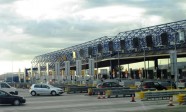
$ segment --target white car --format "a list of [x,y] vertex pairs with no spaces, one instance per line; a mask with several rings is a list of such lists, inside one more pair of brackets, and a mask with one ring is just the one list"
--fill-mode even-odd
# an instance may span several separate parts
[[17,89],[9,85],[8,83],[4,82],[0,82],[0,90],[2,90],[6,92],[14,95],[18,95],[18,93]]
[[64,90],[60,88],[58,88],[48,84],[32,84],[32,85],[29,90],[29,92],[32,96],[41,95],[54,95],[52,96],[63,94],[64,92]]

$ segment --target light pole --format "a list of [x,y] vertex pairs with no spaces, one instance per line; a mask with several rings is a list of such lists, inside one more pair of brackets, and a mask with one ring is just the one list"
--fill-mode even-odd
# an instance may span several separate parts
[[112,67],[111,62],[111,57],[112,51],[109,51],[110,55],[110,69],[111,75],[110,73],[111,77],[110,75],[111,79],[113,78],[112,73],[112,69],[111,65]]
[[[127,79],[131,78],[131,76],[129,68],[129,63],[128,65],[128,76],[126,77]],[[130,76],[130,77],[129,78],[129,76]]]
[[174,46],[175,56],[176,60],[175,58],[175,62],[174,65],[175,63],[174,69],[174,71],[176,86],[178,82],[177,69],[177,54],[176,49],[177,51],[176,44],[176,35],[174,38]]
[[118,51],[118,66],[119,78],[121,79],[120,66],[120,60],[119,53],[119,49]]
[[146,59],[145,48],[143,48],[144,52],[144,71],[145,77],[147,80],[146,71]]
[[13,58],[12,60],[12,84],[13,82]]
[[150,79],[149,68],[149,59],[148,62],[148,67],[147,71],[148,69],[147,74],[149,79]]
[[96,64],[97,76],[97,81],[99,79],[98,76],[98,51],[96,51]]
[[154,67],[153,72],[154,74],[153,79],[157,79],[156,76],[157,69],[155,68]]

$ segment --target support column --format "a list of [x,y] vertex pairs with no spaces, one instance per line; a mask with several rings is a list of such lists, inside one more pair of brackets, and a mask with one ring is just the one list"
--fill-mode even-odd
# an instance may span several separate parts
[[[92,77],[94,76],[94,68],[96,68],[94,67],[94,59],[89,59],[89,74]],[[97,74],[97,75],[99,75]],[[97,71],[98,72],[98,71]],[[97,77],[98,77],[98,76]]]
[[33,82],[33,66],[31,66],[31,71],[30,69],[31,74],[30,79],[32,84]]
[[41,68],[39,63],[38,65],[38,70],[36,78],[38,84],[39,79],[40,81],[41,75]]
[[159,59],[155,58],[154,63],[154,68],[158,68],[158,60]]
[[82,76],[81,72],[82,70],[82,61],[80,60],[76,60],[76,71],[75,80],[77,76],[78,77]]
[[26,67],[24,70],[24,75],[23,80],[24,78],[24,83],[26,83],[26,79],[27,73]]
[[46,63],[46,82],[49,82],[50,78],[49,80],[49,63]]
[[60,64],[61,63],[57,62],[55,64],[55,81],[56,79],[59,83],[60,79],[59,81],[60,77],[59,79],[60,71]]
[[154,60],[154,74],[155,72],[154,76],[155,74],[154,79],[156,78],[157,80],[157,74],[158,70],[157,72],[158,68],[158,59],[156,57]]
[[65,75],[66,79],[71,79],[70,72],[70,61],[65,61]]
[[170,52],[170,56],[171,70],[171,75],[174,75],[175,82],[177,83],[178,81],[178,74],[177,70],[178,72],[177,67],[177,52],[176,51],[172,51]]

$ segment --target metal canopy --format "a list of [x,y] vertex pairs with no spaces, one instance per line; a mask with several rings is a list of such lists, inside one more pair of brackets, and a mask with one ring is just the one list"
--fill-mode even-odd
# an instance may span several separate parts
[[[75,65],[75,60],[77,59],[81,59],[83,64],[88,62],[88,58],[92,58],[101,57],[102,59],[107,58],[112,55],[117,54],[115,53],[120,52],[123,54],[130,54],[138,52],[142,52],[143,50],[150,51],[158,51],[163,49],[165,50],[166,49],[181,48],[185,46],[186,34],[186,20],[181,20],[183,21],[178,21],[149,27],[127,31],[121,32],[119,33],[115,36],[106,36],[90,41],[80,44],[63,49],[56,51],[44,54],[34,57],[34,58],[31,62],[33,67],[37,67],[39,63],[39,65],[45,67],[47,62],[48,64],[49,62],[49,68],[52,69],[54,68],[55,62],[60,62],[60,66],[63,67],[64,65],[64,61],[70,61],[71,66]],[[152,47],[148,48],[146,38],[147,36],[151,36],[149,37],[152,38]],[[185,41],[180,41],[178,35],[179,37],[178,32],[181,31],[185,33],[184,37]],[[112,41],[113,43],[113,50],[111,53],[109,50],[109,42]],[[125,47],[121,50],[120,40],[124,40]],[[88,55],[88,48],[91,47],[92,49],[92,55]],[[100,46],[101,44],[102,48],[101,53],[98,53],[98,46]],[[73,54],[73,52],[76,56],[74,59]],[[167,43],[167,46],[162,44]],[[82,54],[79,53],[80,49]],[[164,36],[161,35],[164,33]],[[168,42],[163,42],[166,41]]]

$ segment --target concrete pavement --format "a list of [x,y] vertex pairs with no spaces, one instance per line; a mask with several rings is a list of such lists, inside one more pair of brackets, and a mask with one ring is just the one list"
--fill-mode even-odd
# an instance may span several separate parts
[[[170,111],[174,109],[174,111],[180,109],[180,106],[184,111],[185,106],[181,106],[177,104],[174,105],[176,106],[171,107],[167,106],[169,101],[165,100],[153,101],[141,101],[136,99],[135,98],[136,102],[131,102],[130,103],[131,99],[130,97],[120,98],[99,99],[97,99],[97,96],[85,96],[85,94],[79,94],[81,93],[75,94],[64,94],[60,96],[38,96],[32,97],[34,96],[29,95],[28,90],[20,90],[20,95],[25,97],[27,101],[25,105],[19,106],[13,106],[1,105],[0,108],[0,112],[132,112],[130,111],[140,112],[138,111],[144,112],[156,110],[156,112],[157,112],[157,109],[164,110],[170,110]],[[181,110],[178,112],[182,112]]]

